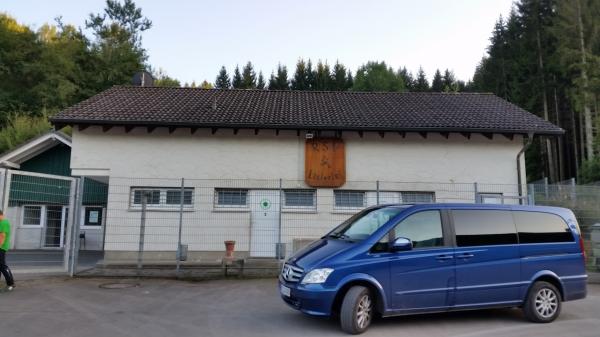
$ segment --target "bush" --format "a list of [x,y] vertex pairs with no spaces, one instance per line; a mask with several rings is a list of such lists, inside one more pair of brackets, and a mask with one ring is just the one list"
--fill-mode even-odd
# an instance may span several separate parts
[[600,158],[596,158],[584,161],[580,169],[579,178],[580,183],[586,184],[589,183],[596,182],[600,181]]
[[7,118],[4,128],[0,129],[0,153],[3,153],[31,139],[47,132],[52,129],[47,117],[45,114],[38,116],[32,116],[21,113],[13,113]]

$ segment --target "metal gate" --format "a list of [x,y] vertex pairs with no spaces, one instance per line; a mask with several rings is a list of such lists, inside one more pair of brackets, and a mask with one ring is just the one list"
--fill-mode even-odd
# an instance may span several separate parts
[[76,199],[79,179],[70,177],[6,169],[0,172],[0,179],[2,187],[2,209],[6,218],[11,222],[11,236],[10,251],[6,258],[14,273],[67,272],[72,271],[74,250],[72,242],[76,234],[74,220],[78,218],[74,213],[78,209]]

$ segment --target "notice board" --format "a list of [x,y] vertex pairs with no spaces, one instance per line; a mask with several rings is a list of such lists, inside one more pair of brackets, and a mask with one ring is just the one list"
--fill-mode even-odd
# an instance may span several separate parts
[[343,186],[346,180],[345,159],[345,148],[343,140],[339,138],[315,138],[311,139],[307,139],[305,145],[305,180],[306,184],[312,187],[331,187],[333,188]]

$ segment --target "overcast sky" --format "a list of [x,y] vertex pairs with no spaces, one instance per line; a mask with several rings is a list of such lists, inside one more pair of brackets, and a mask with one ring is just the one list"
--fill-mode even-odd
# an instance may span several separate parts
[[[395,68],[405,66],[414,73],[420,65],[424,68],[430,80],[436,68],[454,70],[457,78],[466,80],[472,77],[475,67],[485,52],[494,23],[500,15],[508,16],[513,0],[389,0],[304,0],[300,1],[276,0],[215,0],[211,1],[189,0],[136,0],[145,15],[153,21],[153,27],[143,34],[143,44],[150,56],[149,61],[153,67],[164,69],[167,74],[184,82],[207,80],[213,82],[221,65],[225,65],[231,73],[236,64],[243,65],[249,60],[268,77],[279,62],[287,66],[292,73],[298,57],[327,61],[330,65],[338,60],[351,68],[354,73],[359,66],[369,60],[385,61]],[[82,26],[89,13],[103,11],[105,0],[2,0],[0,9],[16,17],[19,22],[38,27],[62,14],[64,22]]]

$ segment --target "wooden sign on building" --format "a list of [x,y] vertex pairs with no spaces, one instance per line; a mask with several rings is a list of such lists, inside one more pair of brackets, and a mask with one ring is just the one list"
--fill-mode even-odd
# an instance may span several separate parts
[[345,161],[345,149],[343,140],[338,138],[315,138],[311,139],[307,139],[305,145],[305,180],[306,184],[312,187],[331,187],[333,188],[343,186],[346,180]]

